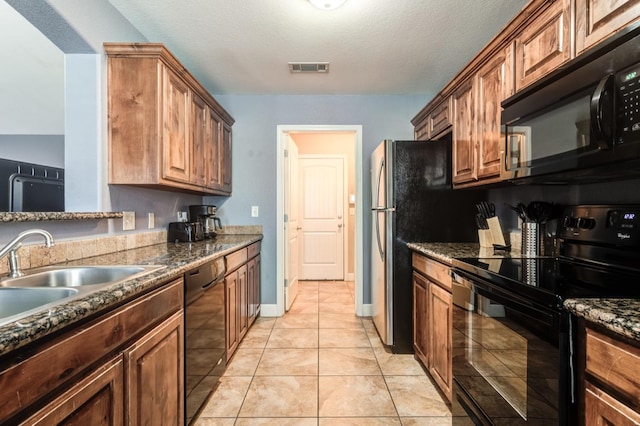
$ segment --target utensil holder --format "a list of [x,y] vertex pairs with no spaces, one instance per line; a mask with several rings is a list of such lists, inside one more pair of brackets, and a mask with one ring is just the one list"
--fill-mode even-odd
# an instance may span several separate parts
[[535,257],[540,255],[541,251],[541,245],[540,230],[541,226],[537,223],[529,222],[524,222],[522,225],[522,243],[521,252],[523,256],[528,257]]

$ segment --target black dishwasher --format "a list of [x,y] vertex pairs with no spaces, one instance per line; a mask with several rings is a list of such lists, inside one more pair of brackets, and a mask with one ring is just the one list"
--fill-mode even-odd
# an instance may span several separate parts
[[224,261],[221,257],[185,273],[185,382],[185,424],[190,424],[192,420],[207,401],[217,384],[226,367],[225,340],[225,327],[224,278],[226,270]]

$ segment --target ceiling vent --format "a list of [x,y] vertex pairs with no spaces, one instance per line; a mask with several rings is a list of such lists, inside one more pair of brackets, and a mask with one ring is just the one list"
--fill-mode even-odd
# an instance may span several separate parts
[[289,62],[288,65],[291,73],[325,73],[329,72],[329,62]]

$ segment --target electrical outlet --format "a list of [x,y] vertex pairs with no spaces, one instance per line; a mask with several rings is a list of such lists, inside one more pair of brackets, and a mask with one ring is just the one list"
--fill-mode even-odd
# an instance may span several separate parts
[[180,222],[186,222],[187,220],[187,212],[185,211],[178,211],[177,214],[177,221]]
[[251,206],[251,217],[259,217],[259,206]]
[[151,229],[155,227],[155,216],[153,212],[149,212],[151,213],[148,213],[148,228]]
[[123,230],[134,230],[135,228],[135,212],[133,211],[124,211],[123,214]]

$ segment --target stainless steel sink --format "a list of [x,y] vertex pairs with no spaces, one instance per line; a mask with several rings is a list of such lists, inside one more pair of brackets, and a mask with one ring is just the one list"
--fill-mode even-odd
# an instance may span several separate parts
[[76,295],[79,290],[71,288],[0,288],[0,320],[9,317],[26,312],[30,311],[38,307],[60,301],[66,298]]
[[118,265],[112,266],[94,266],[62,267],[64,268],[52,267],[42,268],[21,277],[15,278],[8,278],[0,281],[0,286],[5,287],[74,287],[87,286],[99,284],[112,283],[132,278],[144,272],[149,272],[159,267]]
[[0,326],[36,313],[45,309],[49,309],[101,290],[110,285],[139,277],[165,267],[156,265],[108,265],[104,266],[51,266],[25,271],[26,275],[15,278],[6,277],[0,280]]

